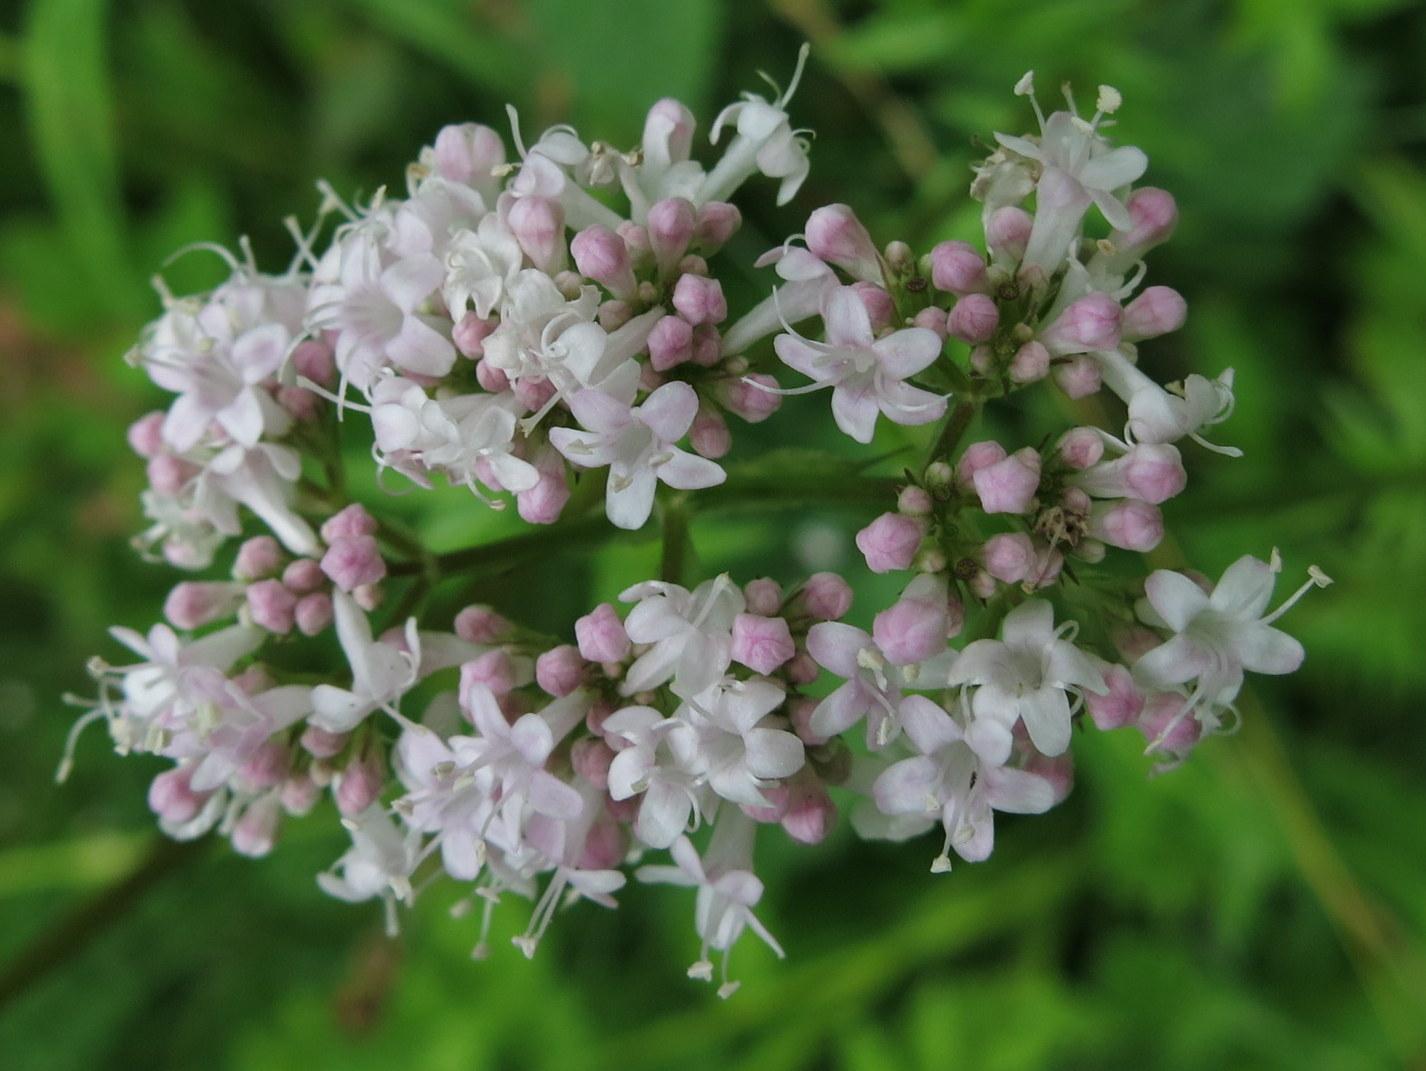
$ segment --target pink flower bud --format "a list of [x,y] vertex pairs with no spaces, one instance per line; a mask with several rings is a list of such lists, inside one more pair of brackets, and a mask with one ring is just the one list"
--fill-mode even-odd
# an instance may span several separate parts
[[637,285],[626,245],[616,233],[605,226],[594,224],[579,232],[571,242],[570,251],[580,272],[602,285],[618,298],[632,298]]
[[771,390],[762,389],[753,383],[760,384],[764,387],[777,388],[777,381],[771,376],[760,373],[753,373],[743,377],[723,381],[719,388],[719,397],[727,409],[749,423],[761,423],[778,410],[782,402],[781,396]]
[[537,412],[556,395],[557,389],[553,383],[546,379],[538,379],[531,376],[523,376],[512,386],[517,399],[527,411]]
[[740,805],[741,811],[754,821],[765,825],[779,822],[786,812],[790,797],[789,787],[784,783],[774,783],[761,788],[761,794],[766,802],[766,806],[756,806],[745,804]]
[[974,486],[975,473],[1005,460],[1005,448],[990,438],[982,442],[975,442],[966,448],[960,459],[955,465],[955,483],[962,488],[967,490]]
[[648,242],[662,276],[670,275],[687,250],[696,226],[696,211],[690,202],[679,196],[658,201],[650,207],[646,220]]
[[564,212],[559,202],[543,196],[531,195],[516,199],[509,209],[507,222],[520,247],[535,266],[551,276],[564,269],[566,254]]
[[820,673],[820,668],[811,655],[804,651],[800,651],[786,666],[785,675],[792,684],[807,684],[817,679]]
[[317,590],[325,585],[326,580],[318,562],[309,558],[301,558],[290,563],[282,573],[282,583],[297,595],[308,594]]
[[331,597],[323,591],[301,597],[294,608],[294,620],[297,628],[304,636],[315,636],[326,630],[333,620],[333,607]]
[[890,295],[883,287],[870,282],[859,280],[851,285],[866,310],[873,331],[879,331],[891,325],[896,317],[895,305]]
[[825,839],[835,825],[838,811],[819,779],[809,773],[808,776],[795,776],[788,784],[789,793],[786,810],[781,819],[782,826],[789,836],[800,843],[811,845],[819,843]]
[[630,641],[622,621],[613,606],[607,603],[602,603],[592,611],[576,620],[575,631],[580,655],[590,662],[605,663],[617,663],[623,661],[630,653]]
[[693,333],[691,358],[694,363],[704,367],[713,367],[719,363],[722,355],[722,339],[716,327],[711,324],[703,324],[696,327]]
[[832,204],[815,210],[808,219],[805,232],[807,247],[818,258],[842,268],[856,278],[872,282],[880,282],[882,278],[881,264],[876,247],[866,229],[849,206],[842,204]]
[[274,738],[264,742],[250,755],[238,770],[238,777],[250,789],[258,791],[277,786],[287,778],[291,765],[291,751],[285,738],[280,739]]
[[468,643],[486,645],[500,642],[509,636],[513,628],[509,621],[488,606],[472,605],[460,610],[454,621],[454,630],[457,636]]
[[811,728],[812,715],[818,705],[817,701],[806,697],[798,697],[789,701],[787,708],[788,714],[793,730],[804,743],[811,747],[819,747],[827,743],[828,738],[817,734]]
[[432,155],[437,173],[447,180],[479,187],[490,180],[493,170],[505,162],[505,147],[499,134],[488,126],[472,123],[445,126],[438,133],[434,142]]
[[947,623],[946,597],[942,589],[919,595],[904,595],[889,607],[876,615],[873,624],[872,637],[887,659],[895,665],[909,665],[922,662],[945,650]]
[[653,368],[658,371],[665,371],[690,359],[692,354],[693,328],[688,321],[678,316],[669,315],[658,319],[650,333],[647,344]]
[[[837,574],[829,572],[818,572],[809,577],[797,595],[795,602],[797,608],[815,621],[830,621],[840,619],[850,610],[853,598],[852,589],[845,579]],[[884,542],[888,533],[879,529],[872,538]],[[896,531],[904,534],[905,529],[901,527],[905,518],[898,518],[896,522]],[[912,521],[911,526],[919,533],[920,528]],[[897,516],[892,514],[884,514],[883,518]],[[919,534],[915,537],[919,544]]]
[[960,634],[964,627],[965,621],[965,609],[962,600],[954,594],[949,594],[947,600],[947,626],[946,639],[953,639]]
[[946,327],[949,335],[967,343],[975,344],[989,340],[994,334],[999,322],[999,311],[994,301],[987,294],[971,293],[960,298],[949,313]]
[[354,589],[351,593],[354,602],[362,609],[368,612],[373,612],[379,608],[384,598],[384,590],[380,584],[365,584]]
[[331,732],[310,724],[303,732],[300,741],[301,746],[316,759],[326,759],[334,757],[344,749],[349,738],[349,734]]
[[191,779],[194,767],[174,767],[157,775],[150,784],[147,798],[150,809],[164,821],[173,825],[181,825],[190,821],[198,815],[211,793],[195,793],[191,787]]
[[1078,470],[1089,469],[1100,461],[1104,452],[1104,440],[1102,434],[1097,429],[1090,427],[1077,427],[1071,429],[1062,436],[1057,446],[1058,451],[1063,461],[1072,468]]
[[578,740],[571,746],[570,759],[575,773],[600,791],[607,790],[609,769],[615,756],[614,751],[601,739],[591,737]]
[[552,448],[546,447],[539,451],[532,461],[540,478],[535,486],[517,494],[517,511],[524,521],[534,524],[551,524],[558,520],[571,495],[568,481],[567,466],[562,456]]
[[498,318],[481,318],[472,310],[467,310],[455,324],[452,333],[452,339],[457,350],[464,356],[473,360],[483,356],[485,339],[491,334],[498,325]]
[[1132,342],[1158,337],[1175,331],[1182,327],[1186,319],[1187,309],[1186,302],[1175,289],[1165,286],[1150,286],[1138,295],[1124,310],[1121,339]]
[[1102,372],[1097,362],[1089,356],[1080,355],[1053,366],[1052,373],[1056,384],[1071,400],[1090,396],[1098,392],[1102,385]]
[[284,555],[280,546],[273,537],[264,535],[250,538],[239,547],[232,572],[236,579],[250,581],[273,576],[281,566]]
[[320,417],[324,401],[318,395],[304,388],[289,386],[279,386],[274,396],[279,406],[295,420],[302,423],[312,423]]
[[562,645],[545,652],[538,657],[535,668],[536,680],[540,688],[552,696],[558,698],[569,694],[577,689],[583,681],[586,664],[574,645]]
[[918,486],[910,485],[901,489],[898,494],[897,505],[898,512],[912,516],[923,516],[928,515],[933,511],[934,502],[929,492]]
[[783,600],[782,586],[770,578],[759,578],[748,582],[743,589],[745,602],[748,612],[766,617],[777,616]]
[[127,431],[127,441],[133,452],[143,459],[152,459],[163,451],[162,429],[166,414],[160,411],[155,411],[147,414],[130,425]]
[[913,325],[933,331],[943,342],[949,337],[948,330],[948,315],[945,309],[935,306],[930,306],[919,311],[913,318]]
[[742,215],[735,205],[725,202],[708,202],[698,209],[693,241],[705,255],[711,255],[719,250],[741,226]]
[[968,243],[961,241],[944,241],[933,247],[930,255],[932,283],[936,289],[960,295],[972,293],[984,293],[988,288],[985,262],[980,252]]
[[652,259],[651,245],[647,229],[628,220],[623,220],[615,227],[616,232],[624,242],[632,264],[636,268],[642,267]]
[[967,583],[968,590],[979,599],[983,601],[992,598],[996,591],[996,580],[983,570],[979,570]]
[[293,816],[301,816],[309,813],[316,804],[321,792],[319,787],[307,773],[300,773],[288,778],[281,787],[279,798],[285,812]]
[[1177,449],[1170,444],[1138,444],[1117,463],[1122,466],[1123,485],[1128,495],[1156,505],[1167,501],[1183,491],[1187,482],[1187,475]]
[[[1072,753],[1068,752],[1058,756],[1050,757],[1032,751],[1024,763],[1023,769],[1048,783],[1052,793],[1052,800],[1056,805],[1064,800],[1073,788],[1074,778],[1074,763]],[[1017,731],[1022,726],[1023,722],[1016,725]]]
[[856,545],[863,554],[869,567],[873,572],[882,573],[908,568],[925,534],[925,523],[902,514],[884,513],[868,526],[860,531],[855,538]]
[[291,358],[294,370],[298,375],[324,386],[330,385],[336,377],[336,366],[332,350],[324,341],[309,339],[298,344],[293,351]]
[[996,258],[1017,262],[1023,258],[1033,226],[1033,217],[1023,209],[1016,206],[1005,206],[994,211],[987,221],[985,230],[987,245]]
[[320,533],[323,540],[329,544],[342,537],[374,536],[379,526],[375,518],[360,504],[352,504],[331,517],[321,526]]
[[1006,583],[1018,583],[1030,575],[1036,563],[1036,550],[1030,537],[1023,533],[1003,533],[991,537],[982,547],[981,558],[986,572],[996,579]]
[[350,817],[360,813],[379,799],[386,778],[386,767],[380,751],[374,747],[368,749],[348,764],[335,778],[334,797],[338,810],[342,815]]
[[387,570],[375,539],[369,535],[356,536],[344,536],[331,540],[320,564],[321,569],[341,591],[353,592],[356,588],[375,584],[385,577]]
[[721,286],[717,280],[698,275],[684,274],[676,283],[672,297],[672,304],[679,314],[691,324],[717,324],[726,319],[728,310]]
[[1180,716],[1186,701],[1183,696],[1173,693],[1156,693],[1148,698],[1139,717],[1138,727],[1149,743],[1159,741],[1157,749],[1171,755],[1181,755],[1190,751],[1200,738],[1202,730],[1200,723],[1190,714]]
[[1090,511],[1088,531],[1090,535],[1111,546],[1142,553],[1154,549],[1163,538],[1164,530],[1162,514],[1158,507],[1136,499],[1126,499],[1111,503],[1096,503]]
[[786,620],[780,617],[769,617],[746,613],[735,616],[732,631],[732,659],[760,674],[769,674],[794,657],[796,650]]
[[1040,456],[1034,449],[1027,447],[993,464],[974,471],[973,482],[983,510],[988,513],[1023,514],[1029,512],[1040,481]]
[[709,275],[708,265],[704,258],[695,254],[689,253],[680,259],[676,268],[676,275],[691,274],[705,277]]
[[1013,383],[1025,384],[1039,381],[1049,374],[1051,363],[1051,355],[1044,345],[1036,341],[1032,341],[1021,346],[1013,357],[1008,368],[1008,374]]
[[202,582],[186,581],[178,584],[170,592],[163,606],[164,617],[177,629],[191,630],[234,613],[244,600],[244,590],[241,584],[226,582]]
[[706,458],[717,459],[726,455],[731,448],[731,434],[727,423],[717,411],[704,407],[700,407],[690,428],[689,441],[695,452]]
[[1122,665],[1114,664],[1106,667],[1102,673],[1108,690],[1104,693],[1098,693],[1085,689],[1084,694],[1085,707],[1097,728],[1106,731],[1129,725],[1137,720],[1145,704],[1145,698],[1133,681],[1131,673]]
[[612,332],[630,321],[634,314],[634,306],[627,301],[611,298],[600,305],[597,314],[597,319],[600,325],[608,332]]
[[504,649],[496,649],[482,654],[460,666],[459,701],[463,706],[468,705],[471,690],[478,685],[486,687],[498,697],[507,696],[516,685],[514,664],[509,654]]
[[150,486],[158,494],[171,496],[179,494],[183,489],[199,472],[198,467],[187,461],[172,454],[160,453],[149,459],[146,469],[146,475]]
[[1129,233],[1115,232],[1111,239],[1119,254],[1137,259],[1144,253],[1168,240],[1176,227],[1178,211],[1175,199],[1167,191],[1153,187],[1141,187],[1132,191],[1126,203],[1133,224]]
[[294,613],[297,597],[278,581],[270,579],[256,582],[247,588],[246,597],[249,612],[254,624],[276,634],[285,635],[294,628]]
[[1055,320],[1041,332],[1040,339],[1052,354],[1058,356],[1101,350],[1111,350],[1118,346],[1123,313],[1118,303],[1106,293],[1093,292],[1078,299],[1065,308]]
[[901,240],[894,240],[887,243],[883,252],[883,258],[893,273],[905,275],[915,270],[915,258],[909,244]]
[[269,853],[274,846],[280,820],[279,801],[275,795],[261,797],[247,806],[233,827],[230,838],[234,850],[240,854],[252,858],[262,857]]

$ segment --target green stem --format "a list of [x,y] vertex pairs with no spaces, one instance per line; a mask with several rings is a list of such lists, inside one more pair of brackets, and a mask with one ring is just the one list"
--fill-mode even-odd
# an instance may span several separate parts
[[674,584],[682,584],[690,549],[689,516],[685,496],[671,496],[661,504],[661,525],[662,537],[660,575],[663,581]]
[[[898,482],[890,478],[852,476],[829,485],[798,480],[793,473],[735,478],[720,486],[701,491],[688,503],[701,513],[749,508],[770,509],[797,509],[812,505],[876,508],[892,501]],[[608,523],[600,510],[569,519],[552,526],[514,535],[491,543],[432,556],[428,561],[436,577],[482,571],[505,572],[542,553],[597,545],[617,536],[625,540],[654,537],[650,528],[637,533],[620,532]],[[392,577],[413,576],[424,572],[428,564],[418,559],[393,564],[388,572]]]
[[981,403],[973,398],[959,402],[946,418],[928,454],[923,471],[936,461],[949,459],[977,414]]

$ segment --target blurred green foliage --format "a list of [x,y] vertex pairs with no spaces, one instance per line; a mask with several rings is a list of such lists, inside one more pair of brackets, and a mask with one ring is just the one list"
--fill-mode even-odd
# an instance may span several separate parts
[[[1426,657],[1426,65],[1426,9],[1404,0],[984,0],[863,2],[714,0],[238,0],[34,0],[0,21],[0,712],[0,962],[41,964],[0,1007],[1,1068],[815,1068],[1358,1068],[1426,1065]],[[1300,676],[1262,686],[1240,737],[1213,742],[1177,773],[1146,782],[1146,762],[1128,735],[1081,735],[1079,786],[1065,806],[1036,822],[1005,821],[993,861],[932,879],[927,846],[858,845],[844,832],[811,851],[768,839],[768,920],[792,958],[739,949],[744,990],[726,1005],[681,977],[695,950],[687,898],[631,887],[615,916],[584,907],[569,915],[532,964],[509,949],[471,964],[472,924],[445,918],[449,894],[428,897],[397,944],[381,940],[375,913],[325,900],[311,879],[340,849],[334,822],[294,823],[273,859],[247,864],[219,845],[169,858],[143,890],[121,885],[151,850],[144,760],[114,761],[92,737],[68,786],[50,784],[69,715],[59,702],[111,624],[153,620],[169,577],[130,553],[141,467],[123,450],[122,427],[159,399],[119,357],[155,304],[145,282],[181,244],[249,235],[268,264],[286,263],[283,216],[311,214],[318,175],[349,191],[400,182],[403,164],[443,122],[474,118],[500,125],[509,100],[530,130],[569,119],[587,136],[630,145],[652,100],[674,93],[707,120],[763,69],[785,77],[800,40],[813,40],[813,62],[793,113],[817,133],[812,180],[785,211],[754,192],[736,256],[748,261],[826,200],[851,200],[878,234],[918,246],[974,229],[964,189],[977,138],[1029,122],[1009,88],[1022,71],[1123,90],[1122,135],[1151,154],[1150,180],[1176,192],[1184,215],[1178,239],[1152,257],[1152,275],[1189,295],[1190,327],[1145,351],[1162,375],[1236,367],[1241,404],[1222,436],[1248,451],[1240,462],[1194,454],[1195,486],[1168,514],[1191,560],[1214,573],[1239,553],[1280,546],[1293,573],[1316,560],[1339,582],[1294,610],[1289,625],[1311,652]],[[705,567],[777,574],[836,563],[842,534],[865,517],[850,508],[822,519],[748,512],[698,519],[693,544]],[[635,541],[572,549],[549,570],[519,569],[478,589],[498,605],[538,605],[538,626],[565,629],[572,611],[648,572],[658,548]],[[456,547],[502,529],[461,494],[396,500],[434,545]],[[212,283],[210,263],[190,256],[163,270],[176,290]],[[798,426],[806,445],[837,447],[819,405]],[[739,439],[742,460],[775,440],[762,429]]]

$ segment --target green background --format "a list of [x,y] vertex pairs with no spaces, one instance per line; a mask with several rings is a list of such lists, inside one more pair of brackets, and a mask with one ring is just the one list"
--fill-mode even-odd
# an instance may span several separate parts
[[[320,0],[214,3],[37,0],[0,18],[0,859],[0,1068],[849,1068],[1426,1068],[1426,658],[1426,10],[1393,0],[894,2],[676,0]],[[332,813],[289,827],[273,858],[251,864],[221,845],[157,851],[143,791],[158,762],[115,759],[91,736],[66,787],[50,781],[70,715],[58,695],[88,687],[82,668],[110,623],[149,623],[173,577],[129,552],[143,472],[122,444],[124,425],[161,399],[120,356],[157,304],[146,282],[178,245],[249,235],[268,266],[286,264],[285,214],[311,215],[318,175],[347,192],[401,185],[402,166],[443,122],[478,118],[503,128],[503,102],[519,105],[528,130],[570,119],[586,137],[633,145],[650,101],[678,94],[704,123],[764,68],[784,80],[802,39],[815,46],[792,116],[816,132],[812,175],[794,203],[776,210],[766,181],[744,189],[745,230],[727,261],[746,264],[826,201],[850,200],[881,239],[974,236],[966,168],[990,130],[1025,130],[1029,112],[1009,89],[1032,66],[1041,86],[1113,84],[1124,93],[1119,135],[1150,153],[1149,181],[1175,192],[1183,215],[1178,238],[1151,257],[1151,280],[1178,286],[1191,303],[1188,329],[1145,349],[1162,378],[1235,366],[1241,402],[1217,437],[1246,449],[1239,462],[1190,451],[1191,490],[1166,511],[1178,543],[1205,572],[1279,545],[1293,581],[1314,561],[1338,580],[1285,619],[1310,652],[1297,677],[1257,684],[1241,735],[1208,743],[1180,772],[1150,780],[1137,735],[1079,733],[1077,790],[1048,817],[1004,820],[992,861],[932,878],[930,843],[859,846],[845,829],[812,850],[769,834],[760,856],[769,891],[762,913],[791,958],[740,946],[741,992],[726,1005],[682,975],[697,950],[686,893],[630,888],[615,916],[584,906],[563,917],[532,964],[500,941],[490,962],[472,964],[473,921],[451,921],[444,891],[423,901],[397,944],[381,939],[377,912],[323,898],[311,878],[342,849]],[[699,567],[782,576],[847,557],[838,539],[868,515],[724,511],[695,521]],[[472,590],[551,629],[651,569],[657,546],[628,538],[478,581]],[[440,550],[488,537],[504,525],[458,493],[394,500]],[[820,397],[737,439],[733,463],[778,440],[844,451]],[[164,271],[177,290],[212,283],[212,262],[193,256]],[[745,303],[767,284],[748,273],[729,287]],[[858,620],[888,589],[862,585]],[[510,906],[501,932],[523,928],[524,910]]]

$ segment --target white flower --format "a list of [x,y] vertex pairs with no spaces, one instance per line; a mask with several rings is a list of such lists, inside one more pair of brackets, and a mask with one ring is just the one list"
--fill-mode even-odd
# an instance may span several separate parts
[[[173,733],[189,725],[199,710],[217,702],[232,703],[241,695],[226,675],[235,663],[257,649],[264,639],[263,631],[250,625],[234,625],[185,644],[169,626],[158,623],[145,636],[129,628],[113,627],[109,634],[140,657],[140,662],[116,668],[96,659],[90,666],[102,692],[96,709],[78,721],[69,734],[59,775],[61,781],[67,774],[75,741],[82,728],[101,717],[107,718],[117,751],[161,751],[170,741]],[[116,686],[123,698],[116,706],[108,691]]]
[[962,728],[943,708],[922,696],[911,696],[901,706],[901,719],[906,736],[921,754],[890,765],[876,780],[871,791],[879,811],[889,816],[936,815],[945,829],[945,842],[931,869],[936,873],[950,870],[949,852],[953,849],[968,862],[984,861],[993,848],[993,810],[1017,813],[1042,813],[1054,805],[1054,791],[1048,780],[1028,772],[987,763],[966,743]]
[[824,668],[843,678],[845,682],[823,699],[813,711],[810,724],[814,732],[827,738],[841,734],[865,717],[867,721],[867,743],[874,751],[886,746],[899,733],[899,710],[903,703],[902,689],[944,687],[948,682],[948,671],[955,664],[956,652],[951,650],[926,662],[902,667],[889,662],[869,634],[859,628],[839,622],[819,622],[808,631],[807,652]]
[[[1201,705],[1229,706],[1242,685],[1245,670],[1276,675],[1294,672],[1305,658],[1301,643],[1272,625],[1312,587],[1325,587],[1331,581],[1315,567],[1309,570],[1310,579],[1272,613],[1265,613],[1280,566],[1275,554],[1271,563],[1246,555],[1231,564],[1209,594],[1186,575],[1166,570],[1154,571],[1145,583],[1146,601],[1139,606],[1140,616],[1148,623],[1173,633],[1164,643],[1143,655],[1133,666],[1135,676],[1146,685],[1159,688],[1196,682],[1194,693],[1184,705],[1182,717]],[[1172,723],[1159,737],[1164,738],[1173,727]]]
[[1024,266],[1036,266],[1051,274],[1062,264],[1089,204],[1094,203],[1114,229],[1128,232],[1133,222],[1117,191],[1137,180],[1147,168],[1147,158],[1141,150],[1127,146],[1113,148],[1097,133],[1103,115],[1118,108],[1118,94],[1101,92],[1096,113],[1087,122],[1074,112],[1056,112],[1045,120],[1033,96],[1032,85],[1025,83],[1042,130],[1038,140],[996,133],[996,140],[1008,150],[1042,165],[1036,193],[1036,216],[1023,261]]
[[547,274],[536,269],[523,269],[505,284],[505,296],[500,309],[500,325],[484,342],[484,359],[514,383],[526,378],[551,381],[560,397],[566,397],[579,389],[599,384],[625,360],[621,357],[609,362],[604,361],[608,335],[593,320],[597,306],[597,295],[593,287],[585,287],[578,298],[570,301]]
[[406,725],[395,750],[395,769],[408,792],[394,803],[394,808],[414,830],[434,834],[446,872],[459,880],[472,881],[478,877],[486,859],[485,837],[495,813],[494,774],[476,764],[481,750],[478,738],[458,735],[447,741],[426,726]]
[[674,693],[685,698],[707,690],[720,679],[731,663],[731,633],[733,620],[745,607],[742,591],[724,574],[697,587],[691,592],[675,584],[658,581],[645,582],[621,592],[621,601],[638,603],[625,620],[625,629],[633,643],[650,645],[629,668],[621,690],[626,696],[657,687],[671,680]]
[[735,124],[736,134],[713,170],[706,176],[699,194],[699,203],[727,200],[747,178],[757,172],[780,181],[776,204],[783,205],[794,196],[809,172],[808,141],[791,128],[786,108],[798,86],[808,53],[806,45],[800,50],[796,68],[786,91],[780,93],[771,101],[752,93],[744,93],[741,101],[727,106],[715,120],[710,137],[716,145],[726,123]]
[[504,825],[504,842],[511,846],[519,845],[525,819],[531,812],[566,820],[578,817],[584,804],[576,789],[543,768],[553,748],[588,708],[590,698],[579,691],[552,704],[542,712],[523,715],[511,726],[490,689],[478,683],[471,689],[465,707],[480,734],[471,750],[474,757],[471,769],[488,769],[494,778],[498,820]]
[[826,295],[823,307],[826,341],[818,343],[791,332],[776,337],[775,350],[784,363],[814,380],[815,385],[795,393],[832,386],[832,411],[839,429],[860,443],[871,442],[879,412],[894,422],[905,425],[919,425],[935,421],[945,414],[946,399],[907,384],[903,380],[928,368],[940,355],[943,343],[933,331],[918,327],[905,328],[876,339],[865,306],[853,287],[839,287]]
[[1083,687],[1100,693],[1106,689],[1100,670],[1067,639],[1076,626],[1068,621],[1055,628],[1051,603],[1032,598],[1009,612],[1002,623],[999,640],[977,640],[966,647],[950,671],[951,685],[978,685],[970,703],[975,719],[967,731],[967,742],[981,757],[994,764],[1003,764],[1010,754],[1011,731],[1016,721],[1023,721],[1034,747],[1047,756],[1063,754],[1070,742],[1072,712],[1069,697]]
[[633,706],[616,711],[605,720],[603,729],[605,736],[626,745],[615,754],[608,772],[608,788],[611,798],[618,801],[642,794],[634,832],[642,842],[653,848],[667,848],[687,830],[691,817],[698,817],[700,810],[694,774],[681,767],[668,742],[669,733],[682,723],[649,707]]
[[336,589],[332,597],[337,636],[352,671],[353,684],[349,690],[326,684],[317,685],[312,692],[313,711],[312,723],[329,732],[348,732],[378,709],[396,715],[395,705],[416,680],[420,657],[420,644],[414,617],[408,621],[405,632],[407,650],[402,650],[390,644],[373,640],[370,621],[349,594]]
[[804,764],[804,746],[795,733],[765,725],[766,718],[784,702],[785,690],[763,677],[742,681],[726,678],[708,690],[686,701],[675,717],[682,719],[669,734],[670,744],[682,765],[708,784],[718,796],[738,804],[757,807],[770,805],[760,791],[772,782],[791,776]]
[[249,697],[236,687],[202,706],[161,750],[167,756],[197,763],[189,783],[195,792],[208,791],[225,784],[239,768],[271,738],[299,721],[311,711],[311,689],[298,685],[285,685]]
[[480,194],[467,185],[448,181],[438,176],[430,176],[421,183],[409,199],[392,204],[386,246],[398,259],[428,254],[444,261],[453,238],[460,234],[467,234],[488,216],[488,206]]
[[308,321],[313,329],[336,332],[335,360],[345,379],[364,391],[375,381],[378,370],[389,363],[405,371],[439,378],[449,373],[457,355],[449,336],[450,322],[420,310],[445,279],[445,267],[433,253],[420,253],[385,264],[372,226],[353,229],[324,259],[311,292]]
[[388,935],[396,934],[395,900],[400,899],[409,904],[413,897],[411,877],[421,857],[419,834],[401,832],[379,804],[373,804],[355,818],[342,820],[352,838],[352,847],[340,857],[329,871],[317,875],[318,885],[329,895],[350,902],[358,902],[380,897],[385,903]]
[[424,388],[408,380],[392,377],[381,381],[371,391],[371,414],[379,460],[406,471],[412,461],[429,471],[443,471],[452,481],[474,489],[484,465],[499,482],[498,489],[519,492],[534,487],[540,477],[535,467],[513,454],[517,425],[517,400],[510,394],[470,394],[441,399],[430,399]]
[[652,510],[657,482],[679,489],[701,489],[722,483],[727,477],[720,465],[674,446],[686,435],[698,411],[698,398],[692,387],[680,381],[671,381],[653,391],[641,405],[631,407],[632,391],[619,398],[599,390],[581,390],[570,399],[570,408],[585,431],[557,428],[550,430],[550,441],[571,463],[584,468],[610,467],[606,499],[606,513],[614,525],[631,531],[645,524]]
[[724,809],[705,856],[701,860],[688,837],[680,837],[670,850],[676,866],[642,866],[635,873],[640,882],[688,886],[696,889],[695,928],[702,942],[699,958],[688,970],[690,977],[711,981],[713,966],[709,959],[710,950],[723,952],[719,996],[726,998],[739,986],[728,978],[729,951],[746,929],[751,929],[781,959],[784,955],[782,947],[751,911],[762,897],[764,885],[751,871],[753,822],[735,808]]
[[444,257],[445,272],[442,293],[451,317],[458,320],[469,306],[479,317],[486,318],[500,306],[521,268],[523,253],[513,233],[497,215],[491,214],[482,218],[476,230],[461,229],[452,237]]
[[193,486],[193,508],[217,530],[228,536],[242,532],[236,508],[240,503],[255,514],[293,554],[316,555],[321,548],[311,527],[292,507],[291,503],[301,471],[301,458],[293,448],[278,444],[261,442],[251,448],[233,443],[208,460]]

